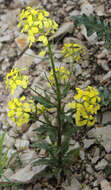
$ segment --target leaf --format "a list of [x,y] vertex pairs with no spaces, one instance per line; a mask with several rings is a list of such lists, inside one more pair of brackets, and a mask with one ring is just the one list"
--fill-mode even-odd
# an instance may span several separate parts
[[3,144],[6,133],[3,133],[1,138],[0,141],[0,162],[2,158],[2,156]]
[[78,147],[77,149],[71,150],[67,153],[64,159],[64,162],[65,160],[68,164],[68,162],[71,163],[73,163],[76,159],[77,161],[77,159],[79,155],[79,151],[80,151]]
[[33,130],[33,131],[37,131],[41,134],[44,133],[51,134],[49,133],[54,133],[56,136],[57,132],[57,128],[50,126],[45,125],[41,125],[40,127]]
[[42,165],[53,166],[55,164],[55,160],[54,159],[42,158],[38,160],[33,163],[33,165]]
[[91,16],[88,16],[84,14],[80,16],[72,16],[72,20],[74,20],[77,26],[79,26],[83,24],[84,24],[87,30],[87,35],[89,36],[93,34],[95,31],[97,34],[98,41],[99,40],[103,38],[105,41],[105,43],[106,47],[111,49],[111,22],[107,22],[107,23],[102,19],[98,19],[92,14],[89,15]]
[[108,163],[108,164],[105,169],[105,172],[107,176],[110,176],[111,174],[111,159]]
[[53,172],[56,178],[59,180],[61,176],[62,168],[57,168],[59,167],[55,168],[54,168]]
[[4,154],[0,164],[1,164],[2,168],[3,168],[7,159],[7,155],[9,150],[7,149]]
[[44,98],[46,97],[37,96],[33,96],[33,98],[37,101],[42,105],[43,105],[47,108],[54,108],[55,107],[49,100],[49,99]]
[[33,148],[37,148],[44,149],[53,157],[54,157],[54,153],[53,153],[55,150],[54,151],[55,147],[54,147],[50,144],[45,141],[46,142],[36,143],[32,144],[31,147]]

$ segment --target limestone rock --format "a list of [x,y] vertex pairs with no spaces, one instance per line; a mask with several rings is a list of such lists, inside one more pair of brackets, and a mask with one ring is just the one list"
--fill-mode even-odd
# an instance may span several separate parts
[[17,139],[15,145],[15,146],[17,149],[18,150],[23,150],[28,149],[29,145],[29,141],[27,140],[25,140]]
[[50,38],[51,40],[58,37],[67,33],[72,33],[74,28],[74,23],[70,21],[70,22],[63,23],[61,27],[60,25],[60,27],[54,35]]
[[35,55],[33,51],[31,49],[27,49],[24,54],[20,57],[20,59],[16,61],[14,67],[19,67],[20,69],[25,68],[28,70],[31,66],[33,63]]
[[96,142],[95,141],[94,139],[85,139],[84,142],[84,149],[87,149]]
[[95,137],[101,144],[105,149],[107,153],[110,153],[111,151],[111,126],[107,126],[109,127],[95,128],[93,129],[88,132],[88,135],[93,138]]
[[81,5],[81,15],[84,14],[86,14],[88,16],[93,13],[93,8],[92,4],[91,4],[86,1],[84,1],[86,2]]
[[101,190],[111,190],[111,187],[109,183],[105,178],[104,180],[100,182]]
[[106,81],[111,79],[111,71],[108,71],[103,77],[101,81],[102,83],[106,82]]
[[25,34],[20,34],[15,40],[16,43],[18,48],[22,51],[28,46],[27,37],[27,35]]
[[82,190],[82,186],[81,185],[75,177],[73,177],[71,182],[71,186],[67,185],[69,184],[63,183],[63,187],[68,190]]
[[108,163],[107,162],[105,159],[103,159],[99,162],[98,163],[95,167],[95,168],[97,171],[100,170],[104,170]]
[[[10,176],[14,175],[13,174],[13,172],[9,167],[8,170],[7,168],[3,174],[2,179],[1,177],[0,181],[5,182],[7,181],[8,178],[9,180]],[[7,179],[6,179],[6,178],[7,178]]]
[[24,167],[29,164],[29,163],[37,158],[37,155],[35,151],[33,150],[27,149],[29,150],[24,151],[22,155],[21,154],[20,159]]
[[32,182],[30,181],[36,176],[38,176],[39,179],[39,175],[42,173],[46,166],[34,166],[33,168],[31,163],[24,168],[19,169],[15,174],[11,176],[10,180],[13,182],[26,183]]

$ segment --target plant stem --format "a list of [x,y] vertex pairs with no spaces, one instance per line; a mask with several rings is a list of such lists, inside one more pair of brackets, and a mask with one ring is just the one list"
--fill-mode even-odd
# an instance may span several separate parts
[[[49,41],[48,43],[48,50],[51,63],[54,77],[55,81],[56,88],[57,102],[57,113],[58,127],[58,140],[57,145],[59,149],[61,146],[61,142],[62,130],[61,115],[61,95],[60,88],[56,74],[56,72],[54,62],[52,50]],[[62,161],[61,151],[58,156],[58,166],[61,167]]]

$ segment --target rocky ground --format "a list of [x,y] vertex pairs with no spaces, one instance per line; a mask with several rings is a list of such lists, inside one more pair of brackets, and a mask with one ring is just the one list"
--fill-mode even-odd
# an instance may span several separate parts
[[[52,16],[59,24],[59,29],[53,38],[56,39],[60,39],[60,45],[55,44],[54,49],[55,62],[57,66],[60,62],[62,57],[60,50],[62,43],[72,41],[83,45],[87,52],[83,61],[79,64],[75,64],[75,76],[72,80],[72,84],[74,88],[78,86],[84,88],[91,84],[96,87],[101,86],[107,86],[111,85],[111,52],[104,48],[103,41],[97,42],[95,34],[89,37],[88,37],[84,26],[81,27],[74,30],[74,24],[70,17],[74,15],[79,15],[83,13],[89,14],[94,13],[98,16],[106,18],[110,20],[111,12],[111,0],[102,0],[98,1],[94,0],[51,0],[43,0],[39,1],[35,0],[0,0],[0,113],[1,111],[0,120],[0,133],[2,134],[5,129],[7,132],[4,143],[4,151],[9,147],[8,158],[9,159],[13,153],[18,152],[16,157],[12,160],[8,168],[4,171],[4,175],[13,182],[27,183],[24,188],[12,187],[6,187],[3,189],[7,190],[11,189],[14,190],[18,189],[33,190],[51,190],[58,189],[55,184],[46,177],[42,179],[38,179],[40,174],[44,168],[39,166],[32,168],[30,164],[34,160],[40,157],[45,157],[47,153],[42,150],[37,150],[30,148],[30,144],[38,140],[38,135],[32,130],[40,126],[39,122],[33,123],[30,127],[18,128],[11,121],[7,116],[7,111],[6,106],[11,96],[5,87],[5,79],[6,75],[14,66],[18,66],[20,68],[27,68],[27,72],[30,76],[30,80],[32,88],[36,84],[43,88],[47,89],[48,87],[44,79],[44,71],[48,73],[49,63],[46,58],[42,60],[36,56],[39,52],[38,44],[36,44],[30,49],[28,48],[27,35],[20,33],[17,27],[19,19],[18,15],[23,7],[24,9],[27,5],[34,6],[38,6],[43,7],[50,12]],[[111,173],[107,177],[105,170],[111,160],[111,123],[105,127],[101,125],[111,120],[111,110],[106,110],[106,112],[102,112],[102,119],[101,124],[95,126],[95,128],[85,131],[83,130],[76,139],[72,138],[71,145],[76,148],[81,146],[80,157],[79,159],[72,168],[73,175],[73,179],[71,187],[68,187],[65,183],[61,189],[70,190],[111,190]],[[25,91],[21,88],[17,88],[14,96],[19,97],[23,94],[29,92]],[[63,60],[63,64],[68,63],[67,60]],[[1,182],[5,183],[3,178]],[[42,93],[40,89],[38,90]],[[32,180],[36,178],[36,180]]]

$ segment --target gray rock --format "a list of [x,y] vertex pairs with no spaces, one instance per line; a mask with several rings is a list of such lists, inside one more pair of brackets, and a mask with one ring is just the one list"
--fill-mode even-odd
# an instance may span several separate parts
[[92,161],[91,159],[92,164],[97,164],[95,163],[99,160],[99,156],[95,156],[97,157],[92,158]]
[[105,149],[107,153],[110,153],[111,151],[111,126],[107,126],[109,127],[95,128],[93,129],[88,132],[89,137],[90,137],[94,138],[94,136]]
[[109,62],[105,59],[98,59],[97,62],[97,64],[101,66],[102,67],[104,71],[109,71],[109,68],[107,62]]
[[95,44],[97,41],[97,36],[96,32],[92,34],[92,35],[88,37],[87,35],[87,31],[84,25],[82,25],[80,26],[82,35],[83,35],[90,44]]
[[4,141],[4,145],[8,147],[9,148],[13,147],[13,146],[15,143],[15,139],[12,137],[11,137],[7,134],[6,133]]
[[105,159],[103,159],[99,162],[97,163],[99,164],[95,165],[95,168],[98,172],[100,170],[104,170],[108,163],[107,162]]
[[24,151],[22,155],[20,157],[21,163],[22,161],[23,167],[24,167],[30,163],[32,161],[36,159],[37,159],[37,155],[35,151],[33,150],[27,149],[29,150]]
[[7,13],[1,16],[1,18],[2,22],[3,22],[9,26],[13,26],[12,27],[16,25],[17,23],[17,17],[16,16],[20,13],[20,9],[17,9],[13,10],[7,11]]
[[[0,181],[4,182],[8,181],[6,180],[9,179],[13,174],[13,171],[9,168],[7,169],[3,172],[3,175],[1,179],[0,180]],[[7,179],[6,179],[6,178],[7,178]]]
[[111,71],[110,71],[104,75],[101,81],[101,82],[105,82],[110,79],[111,79]]
[[70,187],[67,183],[63,183],[63,185],[62,185],[64,189],[69,190],[82,190],[82,186],[81,185],[75,177],[73,177],[71,182],[71,186]]
[[27,140],[16,139],[15,148],[16,146],[17,150],[23,150],[28,149],[29,145],[29,141]]
[[30,68],[34,61],[35,56],[34,52],[30,49],[26,50],[24,54],[20,57],[20,59],[16,61],[14,67],[19,67],[20,69],[25,68],[28,70]]
[[74,10],[70,12],[69,15],[69,16],[73,17],[71,16],[76,16],[80,15],[80,11],[76,10]]
[[[43,89],[46,90],[50,89],[49,88],[48,83],[45,79],[45,75],[43,71],[38,77],[35,77],[35,78],[31,86],[31,87],[33,90],[31,90],[31,94],[33,95],[37,95],[37,93],[42,94],[40,95],[44,96],[44,92]],[[37,92],[32,91],[35,90]],[[46,74],[47,76],[47,73]]]
[[35,176],[39,178],[40,174],[43,172],[46,166],[34,166],[33,168],[31,163],[24,168],[19,169],[15,174],[10,177],[10,179],[12,182],[27,183],[31,182],[31,181]]
[[84,190],[91,190],[89,186],[85,186]]
[[79,155],[82,161],[83,160],[85,159],[85,152],[81,150],[80,151],[80,155]]
[[38,64],[42,61],[43,57],[40,57],[38,56],[34,58],[34,63],[37,64]]
[[72,33],[74,28],[74,23],[72,22],[65,22],[67,23],[63,23],[63,24],[57,31],[50,39],[50,40],[58,37],[67,33]]
[[27,35],[25,34],[19,34],[19,35],[15,40],[16,44],[20,51],[21,49],[21,51],[26,50],[24,49],[28,46]]
[[95,11],[98,16],[101,16],[106,15],[105,12],[104,8],[104,4],[101,5],[96,7]]
[[[109,111],[105,112],[103,114],[102,120],[102,124],[104,124],[108,122],[111,122],[111,112]],[[109,125],[106,126],[109,127],[107,126],[111,127],[111,124],[109,124]]]
[[6,35],[5,35],[1,37],[0,38],[0,42],[8,42],[12,40],[13,38],[12,34],[8,34]]
[[94,172],[92,168],[88,163],[86,166],[86,171],[90,174],[92,174]]
[[97,149],[95,150],[93,158],[91,160],[92,164],[95,164],[99,159],[100,149],[99,148],[95,148]]
[[107,180],[105,178],[104,180],[100,182],[101,190],[111,190],[111,186]]
[[75,75],[77,76],[81,74],[82,74],[82,70],[80,65],[76,63],[77,64],[74,64]]
[[88,149],[89,147],[95,143],[95,139],[85,139],[84,142],[84,149]]
[[34,132],[32,127],[30,127],[28,131],[23,135],[23,139],[28,140],[32,141],[30,142],[34,142],[38,141],[38,137],[36,132],[35,134],[35,130]]
[[93,8],[92,4],[91,4],[86,1],[81,5],[81,15],[84,14],[86,14],[88,16],[93,13]]

